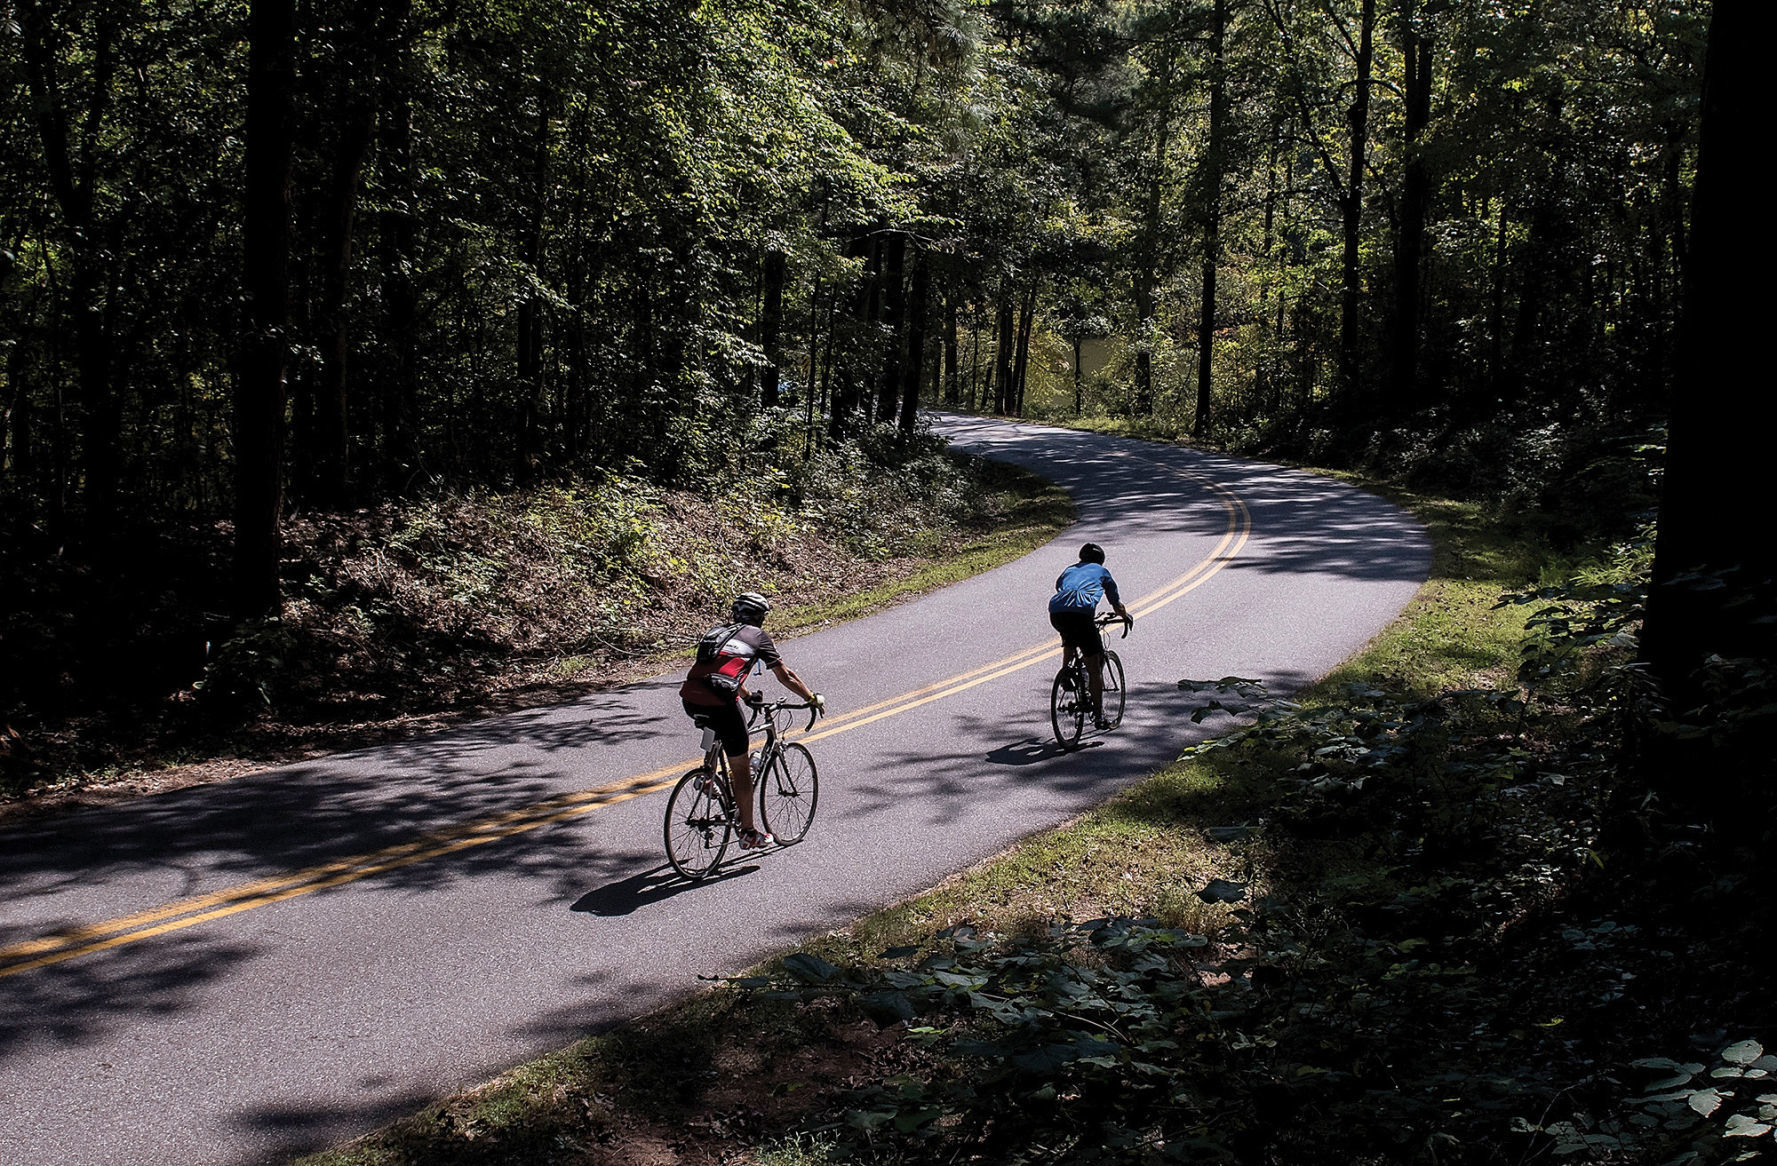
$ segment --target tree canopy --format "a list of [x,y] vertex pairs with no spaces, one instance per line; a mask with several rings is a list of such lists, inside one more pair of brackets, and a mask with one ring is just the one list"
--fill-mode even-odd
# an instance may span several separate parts
[[1706,2],[1506,4],[1464,0],[675,0],[441,2],[20,0],[0,17],[0,522],[16,559],[119,572],[131,542],[227,523],[235,550],[234,618],[277,612],[280,524],[292,511],[333,511],[439,488],[518,484],[618,470],[677,487],[750,472],[881,425],[912,431],[922,403],[1032,416],[1085,415],[1168,429],[1228,448],[1327,462],[1369,462],[1535,503],[1554,495],[1621,499],[1666,415],[1688,249]]

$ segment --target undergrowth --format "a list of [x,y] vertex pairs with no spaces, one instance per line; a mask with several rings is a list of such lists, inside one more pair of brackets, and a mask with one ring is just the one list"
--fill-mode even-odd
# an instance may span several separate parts
[[1140,791],[1127,798],[1179,830],[1203,830],[1206,807],[1243,822],[1204,833],[1224,853],[1216,874],[1193,883],[1198,900],[1230,908],[1208,927],[1132,915],[998,931],[954,926],[868,958],[790,957],[774,975],[737,981],[769,998],[847,1000],[929,1050],[918,1071],[872,1081],[808,1118],[803,1130],[833,1138],[828,1160],[1034,1162],[1522,1162],[1552,1154],[1569,1161],[1722,1162],[1749,1160],[1769,1150],[1777,1100],[1769,962],[1753,954],[1770,885],[1755,855],[1707,846],[1703,829],[1650,800],[1625,761],[1625,732],[1637,717],[1650,732],[1693,732],[1651,701],[1633,653],[1646,548],[1636,545],[1564,584],[1508,593],[1499,606],[1530,613],[1517,676],[1429,695],[1336,680],[1301,702],[1273,701],[1251,681],[1181,682],[1205,695],[1200,715],[1240,711],[1252,722],[1190,750],[1181,770],[1212,773],[1220,786],[1213,798],[1168,801]]
[[6,577],[20,604],[0,621],[0,639],[17,665],[0,683],[0,798],[220,755],[273,756],[353,744],[352,734],[416,717],[489,711],[570,696],[573,686],[635,678],[638,668],[665,667],[743,590],[759,590],[779,600],[772,627],[781,635],[842,614],[861,596],[874,604],[1004,562],[1051,538],[1073,515],[1065,494],[1013,469],[947,454],[939,441],[884,432],[809,453],[780,449],[779,464],[702,482],[696,491],[661,487],[638,473],[559,480],[517,492],[438,493],[342,513],[297,513],[286,521],[282,609],[276,618],[228,628],[206,612],[222,606],[225,531],[187,533],[197,547],[158,561],[160,592],[112,600],[128,613],[103,624],[134,644],[160,645],[138,668],[115,669],[72,611],[89,601],[73,583]]

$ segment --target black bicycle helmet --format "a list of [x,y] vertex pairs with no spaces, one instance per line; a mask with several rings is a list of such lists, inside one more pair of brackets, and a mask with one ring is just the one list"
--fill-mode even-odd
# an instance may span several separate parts
[[1090,562],[1102,565],[1105,561],[1105,553],[1103,547],[1094,542],[1087,542],[1080,549],[1079,556],[1080,562]]
[[740,595],[734,600],[731,609],[731,618],[736,622],[761,627],[765,617],[771,609],[771,603],[760,593],[748,592]]

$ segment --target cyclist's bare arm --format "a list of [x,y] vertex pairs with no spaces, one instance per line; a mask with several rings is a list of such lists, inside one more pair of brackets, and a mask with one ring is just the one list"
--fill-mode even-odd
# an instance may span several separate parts
[[772,667],[773,674],[782,685],[805,701],[813,702],[818,706],[824,704],[813,690],[805,684],[797,674],[786,665],[780,662]]

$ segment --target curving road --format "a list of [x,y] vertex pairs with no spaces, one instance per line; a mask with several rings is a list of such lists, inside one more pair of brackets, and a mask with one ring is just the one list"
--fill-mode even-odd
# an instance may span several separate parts
[[[830,699],[834,714],[808,737],[823,775],[819,819],[805,844],[756,859],[731,860],[724,877],[690,889],[667,876],[659,843],[665,784],[690,764],[696,743],[674,697],[677,675],[391,747],[359,752],[0,832],[0,1165],[270,1162],[354,1136],[450,1091],[692,990],[696,975],[735,971],[784,946],[910,893],[1090,805],[1168,760],[1195,735],[1175,680],[1241,674],[1286,691],[1327,672],[1392,620],[1426,576],[1430,551],[1420,528],[1383,500],[1322,478],[1238,459],[1023,424],[941,416],[935,423],[960,446],[1035,469],[1075,493],[1081,523],[1041,552],[943,591],[786,644],[786,659]],[[1139,625],[1122,644],[1132,694],[1125,726],[1088,748],[1062,755],[1049,744],[1045,702],[1057,655],[1043,609],[1055,577],[1084,536],[1101,541]]]

